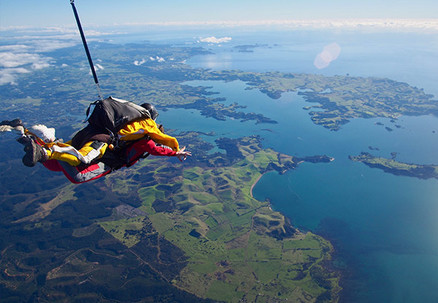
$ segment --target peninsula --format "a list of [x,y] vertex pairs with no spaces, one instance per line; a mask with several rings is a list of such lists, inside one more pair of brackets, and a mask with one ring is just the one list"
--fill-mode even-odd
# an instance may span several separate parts
[[[189,148],[197,151],[196,157],[190,159],[190,168],[183,168],[180,164],[171,166],[160,160],[149,161],[134,168],[137,172],[122,178],[116,173],[108,178],[108,182],[119,180],[119,184],[112,189],[116,191],[137,191],[142,202],[133,216],[124,216],[114,213],[113,217],[103,219],[98,224],[147,262],[158,273],[178,288],[205,298],[228,302],[254,302],[258,300],[282,302],[290,301],[313,302],[324,297],[336,301],[340,290],[338,273],[330,271],[327,265],[334,249],[329,242],[310,232],[302,232],[293,227],[286,217],[270,208],[269,202],[258,201],[251,196],[251,187],[264,172],[275,170],[281,173],[296,168],[301,161],[308,161],[261,148],[259,137],[249,137],[238,139],[221,138],[216,144],[227,153],[207,156],[196,147],[197,139],[196,133],[187,133],[185,139],[191,142]],[[182,253],[178,263],[168,257],[175,248]],[[327,162],[328,156],[308,157],[311,162]],[[150,244],[158,238],[158,242],[151,249]],[[159,243],[169,243],[164,246]]]
[[[298,74],[273,72],[267,73],[255,73],[235,71],[226,71],[216,72],[208,71],[203,74],[204,79],[237,80],[245,81],[250,89],[258,89],[273,99],[277,99],[285,92],[296,92],[304,97],[307,102],[316,104],[307,108],[313,122],[333,131],[337,131],[352,118],[372,118],[381,117],[395,119],[402,115],[424,115],[431,114],[438,115],[438,102],[432,95],[426,94],[423,90],[404,83],[382,78],[369,78],[345,76],[329,76],[306,74]],[[319,109],[312,112],[312,108]]]
[[363,152],[357,156],[349,156],[350,159],[357,162],[361,162],[368,166],[373,168],[377,168],[381,169],[386,172],[395,175],[399,175],[419,178],[420,179],[428,179],[433,178],[438,179],[438,165],[423,165],[407,163],[399,162],[392,158],[391,159],[380,157],[376,157],[367,152]]
[[43,178],[27,182],[25,191],[15,182],[26,168],[18,165],[16,160],[1,164],[2,173],[9,177],[0,184],[4,194],[0,199],[4,210],[0,233],[2,239],[13,236],[17,244],[2,246],[0,287],[8,299],[37,297],[43,300],[104,300],[116,297],[125,302],[133,302],[148,297],[155,301],[169,301],[208,302],[216,301],[229,302],[313,302],[338,302],[340,290],[340,273],[332,270],[330,265],[334,249],[330,242],[311,232],[297,230],[284,215],[272,209],[268,201],[259,201],[251,196],[251,187],[264,172],[271,171],[283,172],[296,168],[302,162],[329,162],[331,158],[326,156],[314,156],[298,158],[262,148],[260,137],[246,137],[237,139],[221,138],[214,143],[224,152],[209,152],[214,146],[203,141],[199,133],[187,132],[179,135],[179,141],[194,153],[184,164],[160,158],[149,158],[128,169],[119,170],[96,182],[76,186],[66,183],[65,178],[37,166],[34,171]]

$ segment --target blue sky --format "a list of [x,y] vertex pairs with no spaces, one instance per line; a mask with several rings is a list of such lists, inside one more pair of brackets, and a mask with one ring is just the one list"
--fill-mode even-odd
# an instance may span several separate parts
[[[162,22],[199,22],[281,20],[314,19],[374,18],[423,19],[438,18],[438,0],[385,0],[368,0],[364,1],[344,0],[203,0],[163,0],[159,1],[137,0],[76,0],[75,4],[83,21],[90,25],[105,25],[135,23]],[[0,0],[0,27],[21,26],[41,27],[50,26],[68,26],[73,25],[74,21],[69,0]]]

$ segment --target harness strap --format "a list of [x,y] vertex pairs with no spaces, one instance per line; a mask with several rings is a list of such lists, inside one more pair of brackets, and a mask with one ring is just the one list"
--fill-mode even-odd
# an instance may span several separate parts
[[81,37],[82,41],[88,60],[91,69],[95,84],[96,84],[98,92],[98,97],[99,95],[100,100],[103,100],[99,83],[97,76],[91,56],[83,30],[81,24],[76,8],[74,4],[74,0],[70,0],[70,3],[72,7],[76,21]]

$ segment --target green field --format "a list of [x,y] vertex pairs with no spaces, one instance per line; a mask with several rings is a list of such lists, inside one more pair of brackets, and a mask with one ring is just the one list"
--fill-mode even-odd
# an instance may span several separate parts
[[[171,283],[177,287],[204,298],[233,302],[261,300],[265,302],[293,301],[313,302],[319,297],[329,296],[335,302],[340,291],[338,273],[328,271],[326,264],[330,261],[333,250],[331,244],[322,238],[311,233],[303,234],[291,226],[287,218],[270,208],[269,203],[255,200],[250,194],[252,184],[273,165],[280,171],[297,166],[293,157],[279,154],[271,150],[263,150],[257,137],[249,137],[227,143],[230,151],[232,143],[236,148],[234,158],[228,165],[208,165],[224,155],[218,154],[211,158],[204,164],[193,165],[186,168],[178,165],[172,171],[172,177],[168,176],[165,183],[160,179],[166,164],[161,161],[149,161],[145,167],[152,173],[151,177],[161,181],[149,186],[136,186],[141,202],[139,209],[147,213],[148,221],[141,216],[127,219],[107,220],[99,223],[105,230],[128,247],[133,247],[145,237],[144,230],[147,226],[149,236],[154,233],[180,249],[186,257],[186,265],[179,274],[173,277]],[[157,242],[157,264],[170,262],[159,254],[166,254]],[[125,175],[124,183],[133,184]],[[160,273],[160,264],[154,268]],[[117,178],[117,174],[108,178]],[[233,158],[233,154],[226,157]]]
[[368,153],[364,152],[357,156],[350,156],[350,159],[357,162],[361,162],[365,164],[370,167],[382,169],[384,171],[396,175],[400,175],[419,178],[420,179],[426,179],[433,178],[438,179],[438,165],[423,165],[410,163],[406,163],[398,161],[394,159],[390,159],[381,157],[376,157]]

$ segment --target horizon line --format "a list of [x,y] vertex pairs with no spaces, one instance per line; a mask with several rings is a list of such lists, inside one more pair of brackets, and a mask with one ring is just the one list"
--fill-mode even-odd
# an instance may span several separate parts
[[[172,26],[225,26],[229,27],[276,26],[282,26],[286,28],[300,28],[323,29],[338,28],[336,29],[347,28],[363,29],[370,28],[399,29],[417,29],[438,30],[438,18],[335,18],[331,19],[306,19],[284,20],[242,20],[238,21],[234,20],[206,21],[171,21],[149,22],[130,22],[106,24],[96,25],[98,24],[89,24],[88,27],[101,28],[117,26],[161,26],[165,27]],[[77,26],[73,23],[67,25],[41,26],[12,26],[0,27],[0,31],[34,29],[69,29]]]

